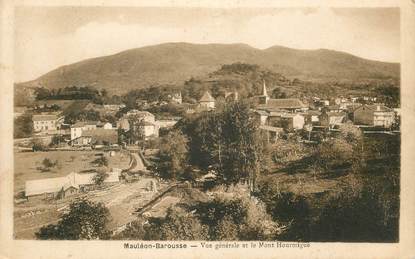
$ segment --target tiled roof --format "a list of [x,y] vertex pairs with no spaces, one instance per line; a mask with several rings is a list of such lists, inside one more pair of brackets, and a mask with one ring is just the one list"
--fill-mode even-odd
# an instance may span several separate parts
[[140,117],[156,117],[153,114],[147,111],[131,110],[129,111],[125,114],[124,115],[123,117],[137,116]]
[[261,110],[255,110],[255,114],[256,112],[257,114],[266,116],[269,115],[267,111]]
[[314,110],[310,110],[305,113],[303,114],[306,115],[317,115],[317,116],[321,114],[321,112],[319,111]]
[[35,121],[46,121],[57,120],[58,118],[59,117],[55,114],[40,114],[42,115],[36,114],[38,115],[33,115],[32,120]]
[[118,133],[116,129],[108,129],[96,128],[98,129],[91,130],[87,130],[83,131],[82,136],[87,136],[91,137],[93,142],[97,142],[95,141],[101,142],[106,141],[112,143],[117,143],[118,141]]
[[200,102],[214,102],[215,100],[208,91],[206,91],[199,101]]
[[369,110],[385,112],[389,112],[394,111],[390,108],[385,106],[386,105],[380,105],[375,104],[371,105],[365,105],[363,106],[369,109]]
[[45,193],[52,193],[60,191],[64,185],[66,183],[67,179],[66,177],[59,177],[55,178],[50,178],[26,181],[25,186],[25,194],[26,196],[30,196]]
[[[70,187],[73,187],[79,189],[79,185],[85,185],[94,184],[93,179],[96,173],[76,173],[72,172],[67,175],[63,177],[50,178],[26,181],[25,186],[25,196],[31,196],[46,193],[53,193],[58,192],[63,189],[65,190]],[[114,169],[110,172],[107,171],[108,177],[103,181],[107,183],[114,182],[119,182],[119,177],[121,170]]]
[[266,105],[262,105],[264,106],[272,108],[287,109],[295,109],[304,108],[308,107],[300,100],[295,98],[288,98],[284,99],[269,99]]
[[97,121],[80,121],[78,122],[77,122],[71,126],[72,128],[83,127],[87,125],[98,125],[101,123]]

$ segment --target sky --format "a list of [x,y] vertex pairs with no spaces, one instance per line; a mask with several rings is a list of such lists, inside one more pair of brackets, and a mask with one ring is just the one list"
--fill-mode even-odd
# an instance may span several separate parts
[[398,8],[250,8],[229,9],[158,7],[16,7],[15,16],[15,81],[20,82],[32,80],[58,67],[90,58],[114,54],[128,49],[169,42],[212,43],[244,43],[256,48],[263,49],[277,45],[293,48],[306,49],[318,49],[323,48],[347,52],[360,57],[375,60],[391,62],[400,62],[400,17]]

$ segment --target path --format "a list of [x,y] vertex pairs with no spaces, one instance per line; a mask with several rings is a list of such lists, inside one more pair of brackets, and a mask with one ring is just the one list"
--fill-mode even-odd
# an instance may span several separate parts
[[132,166],[129,170],[130,171],[136,172],[139,171],[145,171],[147,170],[141,158],[138,154],[139,153],[131,153],[133,159]]

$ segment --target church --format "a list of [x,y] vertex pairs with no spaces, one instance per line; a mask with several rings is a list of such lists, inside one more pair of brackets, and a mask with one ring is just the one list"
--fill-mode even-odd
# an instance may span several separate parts
[[303,103],[300,99],[296,98],[286,98],[276,99],[270,98],[267,92],[265,81],[263,83],[262,91],[261,95],[257,96],[256,97],[257,105],[257,109],[261,110],[274,111],[280,110],[283,111],[295,113],[296,112],[303,112],[308,110],[308,106]]

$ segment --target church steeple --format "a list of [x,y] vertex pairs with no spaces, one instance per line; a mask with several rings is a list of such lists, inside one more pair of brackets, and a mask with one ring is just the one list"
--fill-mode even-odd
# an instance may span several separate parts
[[268,97],[268,96],[266,88],[265,80],[263,80],[263,85],[262,96],[264,96]]
[[266,84],[265,85],[265,80],[263,80],[262,96],[261,94],[260,99],[260,104],[264,104],[266,105],[268,103],[269,97],[267,93]]

